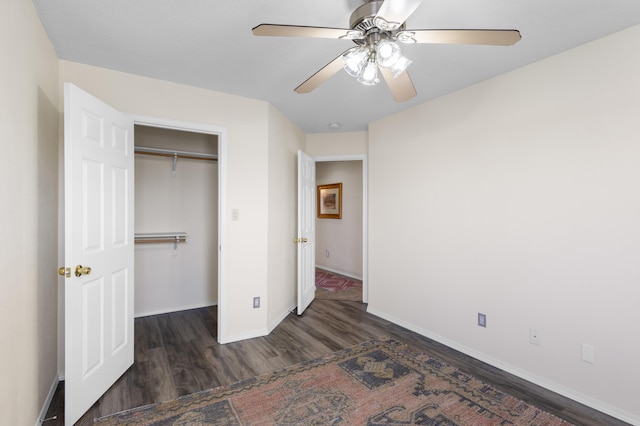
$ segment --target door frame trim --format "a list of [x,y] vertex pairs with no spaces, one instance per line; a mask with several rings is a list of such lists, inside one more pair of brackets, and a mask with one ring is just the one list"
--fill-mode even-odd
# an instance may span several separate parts
[[312,157],[317,162],[331,162],[354,161],[362,161],[362,190],[363,202],[362,209],[363,213],[362,222],[363,229],[362,230],[362,253],[363,257],[362,262],[363,267],[362,276],[363,291],[362,293],[363,303],[368,303],[368,154],[345,154],[343,155],[325,155]]
[[228,296],[227,277],[227,259],[226,255],[227,237],[226,219],[227,205],[227,183],[228,137],[227,128],[208,124],[176,120],[144,115],[132,114],[126,114],[134,120],[134,126],[137,125],[206,134],[213,134],[218,136],[218,306],[218,320],[217,339],[219,343],[227,342],[228,326],[227,300]]

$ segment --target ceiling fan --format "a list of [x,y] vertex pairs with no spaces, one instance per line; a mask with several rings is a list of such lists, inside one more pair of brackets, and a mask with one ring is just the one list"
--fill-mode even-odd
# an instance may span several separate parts
[[367,0],[351,14],[349,29],[288,25],[262,24],[251,29],[255,36],[280,36],[343,39],[351,39],[357,45],[344,52],[297,87],[294,91],[301,94],[311,92],[326,80],[342,69],[365,85],[374,85],[379,82],[378,71],[381,73],[391,92],[394,99],[398,102],[407,101],[417,94],[412,81],[406,70],[412,61],[402,55],[398,42],[405,43],[471,44],[492,45],[514,45],[521,37],[518,30],[460,29],[432,29],[406,30],[405,20],[421,5],[422,0]]

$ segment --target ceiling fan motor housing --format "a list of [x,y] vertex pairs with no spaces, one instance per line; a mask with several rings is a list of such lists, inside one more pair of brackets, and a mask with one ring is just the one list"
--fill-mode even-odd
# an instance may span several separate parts
[[379,28],[374,21],[384,1],[385,0],[369,0],[354,10],[350,18],[350,29],[360,31],[366,36],[361,39],[353,39],[355,43],[360,45],[373,44],[382,38],[393,38],[394,33],[405,29],[405,22],[396,30],[392,31],[385,31]]

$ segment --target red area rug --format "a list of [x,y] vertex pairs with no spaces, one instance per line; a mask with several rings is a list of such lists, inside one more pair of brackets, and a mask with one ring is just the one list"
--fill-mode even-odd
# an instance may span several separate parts
[[316,286],[325,290],[333,292],[354,288],[362,288],[362,282],[342,275],[339,275],[326,271],[320,269],[316,269],[315,274],[315,278]]
[[445,426],[466,425],[567,425],[564,421],[516,398],[497,390],[473,377],[426,354],[414,351],[397,341],[381,338],[273,373],[246,380],[235,384],[185,396],[175,400],[131,410],[96,420],[97,425],[359,425],[441,425]]

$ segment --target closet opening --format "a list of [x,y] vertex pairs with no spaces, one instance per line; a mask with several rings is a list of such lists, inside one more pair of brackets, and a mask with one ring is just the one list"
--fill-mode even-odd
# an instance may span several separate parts
[[219,166],[218,162],[219,146],[219,135],[186,130],[135,124],[135,292],[134,317],[141,317],[210,306],[219,305]]

